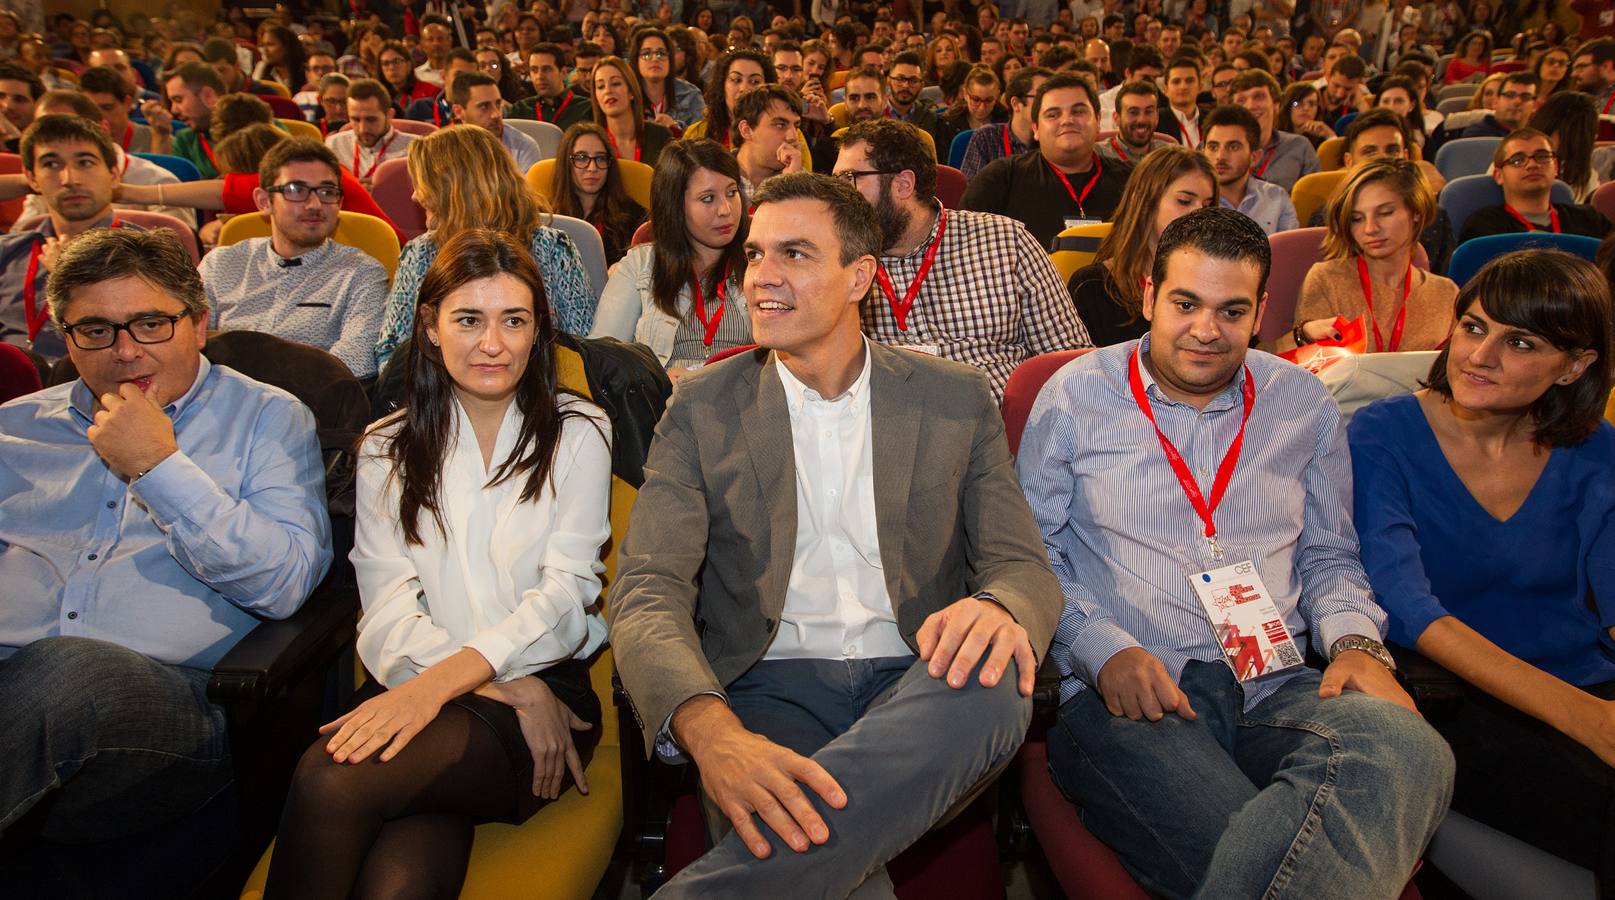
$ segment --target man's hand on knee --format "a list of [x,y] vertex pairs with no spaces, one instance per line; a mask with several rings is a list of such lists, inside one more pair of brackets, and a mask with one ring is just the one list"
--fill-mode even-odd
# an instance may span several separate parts
[[1175,712],[1183,718],[1192,721],[1197,717],[1186,694],[1171,678],[1158,658],[1142,647],[1131,647],[1115,653],[1102,667],[1096,679],[1096,686],[1109,712],[1115,716],[1125,716],[1134,721],[1145,718],[1153,722],[1162,719],[1167,712]]
[[921,658],[929,663],[928,672],[933,678],[947,676],[947,683],[954,688],[960,688],[986,652],[986,662],[982,665],[979,681],[983,687],[991,688],[997,685],[1012,657],[1018,666],[1018,688],[1021,696],[1030,697],[1035,686],[1036,660],[1026,631],[999,603],[968,596],[928,617],[918,631],[916,636]]
[[845,808],[847,795],[831,775],[817,763],[746,729],[721,698],[704,694],[685,702],[675,711],[670,728],[675,739],[697,764],[704,792],[731,820],[734,830],[758,859],[769,857],[772,848],[752,819],[753,812],[795,851],[806,852],[812,844],[822,844],[829,840],[828,827],[797,782],[806,784],[834,809]]

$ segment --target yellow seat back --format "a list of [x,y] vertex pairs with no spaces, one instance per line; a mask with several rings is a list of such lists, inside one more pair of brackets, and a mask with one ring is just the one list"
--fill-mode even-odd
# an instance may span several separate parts
[[1346,169],[1308,174],[1299,179],[1291,190],[1291,196],[1298,220],[1302,227],[1307,227],[1314,213],[1324,208],[1348,175]]
[[[936,152],[935,139],[928,131],[916,127],[916,132],[921,136],[930,152],[933,161],[937,160]],[[843,127],[836,129],[831,136],[839,139],[847,129],[847,127]]]
[[1100,244],[1111,232],[1114,223],[1103,222],[1085,224],[1066,228],[1056,236],[1056,245],[1065,242],[1069,239],[1076,239],[1081,242],[1081,249],[1061,249],[1051,252],[1050,257],[1063,282],[1068,282],[1076,271],[1092,263],[1097,253]]
[[318,128],[309,122],[295,119],[279,118],[277,120],[291,136],[299,138],[310,138],[323,143],[323,137]]
[[[331,238],[337,242],[360,249],[380,262],[386,270],[390,282],[397,268],[401,249],[395,232],[385,221],[364,213],[341,211],[339,215],[339,223]],[[271,229],[267,217],[259,213],[232,216],[221,228],[219,246],[227,246],[249,238],[270,237]]]
[[[633,160],[619,159],[618,164],[625,192],[632,199],[648,211],[651,204],[651,185],[654,171],[650,165]],[[553,207],[554,203],[553,184],[556,160],[552,158],[535,163],[527,172],[525,178],[527,184]]]
[[1345,141],[1344,137],[1335,136],[1327,139],[1317,147],[1317,154],[1320,164],[1320,171],[1327,172],[1338,170],[1344,167],[1343,155],[1345,150]]

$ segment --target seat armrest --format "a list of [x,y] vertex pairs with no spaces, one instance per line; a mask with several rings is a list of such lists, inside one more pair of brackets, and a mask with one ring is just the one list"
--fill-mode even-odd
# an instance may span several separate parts
[[333,570],[295,614],[283,620],[262,621],[233,647],[214,667],[208,687],[209,700],[225,706],[260,703],[306,675],[323,671],[354,637],[359,603],[357,592],[342,572],[343,566],[333,566]]
[[1390,643],[1388,647],[1398,667],[1398,678],[1421,712],[1428,719],[1443,719],[1451,715],[1464,700],[1468,688],[1463,679],[1416,651]]

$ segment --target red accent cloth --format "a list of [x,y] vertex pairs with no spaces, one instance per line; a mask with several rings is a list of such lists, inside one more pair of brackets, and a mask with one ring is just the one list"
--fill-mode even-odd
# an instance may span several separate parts
[[[408,241],[406,237],[376,203],[370,194],[356,178],[344,169],[341,173],[341,186],[343,191],[342,210],[370,215],[382,219],[397,235],[401,246]],[[258,174],[232,173],[224,175],[222,198],[226,212],[233,214],[248,214],[257,212],[257,207],[252,198],[253,190],[260,185]]]
[[39,372],[31,358],[21,349],[9,344],[0,343],[0,404],[40,390],[41,384]]

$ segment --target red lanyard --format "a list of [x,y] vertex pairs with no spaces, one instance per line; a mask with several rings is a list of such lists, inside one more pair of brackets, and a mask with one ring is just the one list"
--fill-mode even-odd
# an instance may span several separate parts
[[1252,168],[1252,173],[1255,177],[1260,178],[1264,175],[1266,169],[1276,153],[1279,142],[1275,133],[1273,142],[1264,155],[1259,165]]
[[208,159],[217,172],[219,167],[209,143],[205,135],[198,131],[198,140]]
[[442,127],[441,100],[434,100],[433,105],[433,116],[434,126],[438,128]]
[[1007,123],[1004,127],[1003,140],[1004,155],[1007,157],[1013,156],[1011,145],[1011,127]]
[[1381,331],[1373,308],[1371,284],[1366,260],[1360,255],[1357,259],[1357,267],[1364,298],[1373,327],[1376,352],[1386,351],[1395,353],[1399,348],[1403,334],[1410,292],[1413,266],[1410,261],[1405,275],[1402,296],[1402,304],[1393,328],[1389,347],[1384,347]]
[[716,295],[719,306],[709,319],[705,306],[705,301],[698,277],[692,272],[691,283],[695,312],[704,329],[703,344],[710,348],[726,308],[726,286],[731,271],[726,263],[722,279],[717,286]]
[[[1504,208],[1506,212],[1526,227],[1528,232],[1533,232],[1539,230],[1537,226],[1526,218],[1510,205],[1505,204]],[[1552,233],[1557,234],[1561,233],[1561,225],[1558,212],[1550,204],[1550,228]]]
[[[613,155],[618,158],[623,158],[619,149],[617,140],[609,127],[606,128],[612,148]],[[637,141],[634,152],[634,161],[638,162],[641,161],[642,151],[642,143]]]
[[361,175],[359,171],[361,142],[356,133],[353,160],[351,172],[362,181],[370,179],[383,160],[386,152],[395,135],[389,135],[385,141],[381,142],[375,153],[373,161],[368,171]]
[[922,284],[934,262],[945,232],[947,213],[946,208],[940,209],[936,237],[924,254],[920,266],[905,292],[903,299],[899,302],[894,288],[884,266],[877,265],[876,277],[882,292],[886,295],[899,329],[903,331],[907,330],[906,323]]
[[1109,140],[1112,147],[1120,159],[1124,162],[1130,161],[1130,156],[1126,153],[1118,142],[1117,138],[1113,136]]
[[1615,108],[1615,87],[1611,87],[1610,94],[1602,108],[1601,115],[1609,115],[1613,106]]
[[[37,282],[43,245],[42,236],[33,243],[23,285],[24,312],[28,339],[33,342],[49,316],[49,304],[40,307],[37,302]],[[115,215],[109,227],[118,228],[121,224]]]
[[1046,163],[1063,184],[1071,198],[1078,206],[1079,215],[1086,218],[1084,204],[1087,197],[1099,179],[1102,173],[1102,165],[1099,157],[1096,153],[1092,158],[1094,169],[1093,174],[1079,194],[1073,187],[1066,174],[1045,159]]
[[1154,428],[1164,453],[1192,507],[1204,524],[1204,535],[1212,544],[1214,552],[1220,557],[1221,553],[1215,542],[1216,530],[1213,517],[1228,487],[1242,450],[1243,436],[1254,406],[1255,394],[1254,381],[1248,366],[1244,367],[1243,416],[1238,433],[1217,469],[1209,505],[1205,499],[1187,464],[1175,446],[1158,426],[1143,385],[1140,369],[1142,341],[1135,351],[1129,371],[1129,381],[1133,396],[1140,410]]
[[[573,98],[573,91],[569,89],[553,115],[553,120],[558,120]],[[538,99],[535,103],[535,112],[537,120],[541,122],[546,121],[542,109],[542,99]]]
[[120,143],[121,149],[128,152],[134,131],[132,123],[128,123]]
[[652,118],[665,113],[667,104],[667,95],[664,88],[664,94],[661,100],[651,103]]

